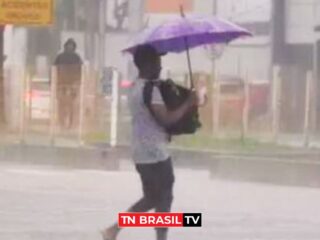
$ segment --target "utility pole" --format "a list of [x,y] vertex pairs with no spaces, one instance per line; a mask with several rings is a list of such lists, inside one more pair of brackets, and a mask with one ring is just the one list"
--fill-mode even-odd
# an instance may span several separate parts
[[[212,83],[211,84],[212,110],[212,131],[213,135],[214,135],[218,134],[219,122],[219,117],[220,107],[219,98],[220,86],[218,85],[218,81],[216,71],[216,63],[214,58],[211,58],[212,64],[211,75],[212,75],[211,79]],[[216,16],[217,14],[217,0],[212,0],[212,12],[213,16]]]
[[[132,36],[133,37],[138,31],[142,30],[143,27],[145,7],[145,0],[127,0],[129,1],[128,14],[128,30]],[[135,72],[134,70],[135,68],[132,62],[130,61],[129,60],[127,69],[128,76],[134,76]]]
[[[96,0],[92,1],[93,0],[89,1],[85,1],[86,8],[85,8],[87,13],[86,18],[85,40],[85,53],[86,57],[89,62],[94,64],[95,62],[94,53],[95,45],[94,36],[97,19],[97,14],[95,11],[97,9],[96,6],[97,2]],[[96,17],[92,17],[92,16],[96,16]]]
[[4,91],[4,73],[3,64],[5,59],[4,58],[4,26],[0,26],[0,125],[4,125],[5,123],[5,107],[4,98],[5,100]]
[[99,41],[100,45],[99,60],[99,70],[101,75],[103,70],[103,69],[105,65],[105,49],[106,35],[105,31],[106,27],[107,1],[108,0],[100,0],[99,3]]
[[319,35],[318,23],[317,21],[318,17],[318,13],[319,3],[315,0],[313,4],[314,33],[313,54],[313,76],[314,86],[313,84],[314,91],[312,95],[313,103],[312,101],[313,107],[311,113],[312,117],[311,118],[311,127],[313,131],[317,131],[318,129],[318,123],[317,125],[318,120],[318,116],[319,114],[317,110],[319,105],[317,100],[320,95],[319,92],[319,66],[318,68],[319,59],[318,55],[319,49],[318,45]]
[[145,7],[145,0],[130,0],[129,2],[128,17],[129,21],[127,22],[129,23],[128,25],[129,31],[133,33],[137,32],[141,30],[143,26],[144,15]]
[[270,44],[270,61],[269,66],[268,77],[270,80],[270,85],[272,90],[269,94],[269,113],[271,116],[273,113],[273,109],[274,105],[273,100],[273,95],[272,91],[276,88],[274,88],[274,81],[275,83],[274,76],[275,76],[274,73],[275,57],[275,45],[276,47],[275,40],[275,34],[276,36],[275,29],[275,22],[274,18],[275,18],[277,13],[276,10],[276,1],[278,0],[271,0],[270,2],[271,6],[270,19],[270,30],[269,34]]

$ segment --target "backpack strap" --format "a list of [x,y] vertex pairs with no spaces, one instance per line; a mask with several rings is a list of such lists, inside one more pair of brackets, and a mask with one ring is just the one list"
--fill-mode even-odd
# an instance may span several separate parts
[[161,125],[155,116],[155,115],[151,107],[152,98],[153,92],[154,87],[158,87],[158,83],[157,85],[154,81],[147,81],[143,89],[143,100],[145,105],[153,117],[156,122],[161,126]]
[[143,91],[143,101],[147,108],[151,111],[151,101],[154,85],[154,83],[150,81],[147,81],[144,86]]
[[[152,98],[153,92],[154,87],[158,87],[159,90],[162,96],[161,87],[161,86],[159,82],[149,81],[147,81],[143,89],[143,100],[145,105],[151,114],[153,118],[159,126],[162,126],[167,132],[167,129],[163,126],[161,122],[159,122],[157,118],[155,116],[154,112],[151,107]],[[171,135],[169,134],[168,134],[168,140],[170,143],[171,139]]]

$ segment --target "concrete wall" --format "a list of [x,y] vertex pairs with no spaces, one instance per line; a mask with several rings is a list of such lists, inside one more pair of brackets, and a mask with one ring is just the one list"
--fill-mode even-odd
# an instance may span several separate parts
[[247,73],[250,81],[254,81],[265,82],[269,80],[268,76],[270,63],[271,54],[269,46],[248,47],[244,46],[235,45],[230,47],[226,49],[221,59],[218,62],[217,60],[218,74],[224,74],[245,77]]
[[199,1],[195,0],[196,1],[193,1],[194,12],[198,14],[202,14],[211,15],[213,13],[214,9],[214,1],[212,0],[203,0]]
[[[269,80],[271,60],[271,30],[265,35],[259,35],[248,38],[242,40],[238,40],[231,44],[225,51],[221,58],[217,62],[217,70],[220,74],[244,76],[247,71],[251,81],[267,81]],[[266,23],[270,22],[271,16],[271,0],[227,0],[223,1],[217,1],[217,12],[219,16],[240,24],[261,23]]]
[[287,16],[286,19],[286,42],[290,44],[304,44],[308,43],[310,44],[314,42],[314,30],[316,19],[316,11],[315,4],[317,0],[287,0],[286,3]]
[[125,78],[129,77],[128,74],[128,63],[131,58],[130,56],[121,52],[128,44],[130,37],[130,35],[125,33],[110,33],[106,35],[105,56],[106,62],[105,66],[117,68],[124,76]]

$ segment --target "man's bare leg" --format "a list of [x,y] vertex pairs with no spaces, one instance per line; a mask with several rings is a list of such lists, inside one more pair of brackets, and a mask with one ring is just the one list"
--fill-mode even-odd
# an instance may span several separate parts
[[156,229],[156,239],[159,240],[167,240],[168,234],[168,229]]
[[103,239],[104,240],[116,240],[117,237],[121,229],[119,228],[117,224],[115,224],[110,227],[106,229],[101,232]]
[[[146,212],[150,210],[155,206],[154,202],[147,199],[148,198],[143,197],[131,207],[126,211],[129,212]],[[102,231],[101,233],[103,237],[103,240],[116,240],[116,239],[118,235],[121,230],[121,228],[119,228],[117,223],[115,223],[115,224]]]

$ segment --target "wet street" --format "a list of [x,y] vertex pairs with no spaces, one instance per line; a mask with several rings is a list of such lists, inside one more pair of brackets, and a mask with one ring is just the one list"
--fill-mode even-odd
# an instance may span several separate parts
[[[56,168],[5,164],[0,166],[0,240],[7,240],[77,240],[100,240],[99,230],[113,222],[117,218],[117,213],[122,211],[141,196],[140,183],[138,176],[127,161],[120,164],[120,171],[79,170]],[[193,240],[197,239],[212,240],[320,240],[320,189],[303,187],[281,186],[266,184],[224,181],[211,177],[210,172],[205,170],[191,170],[185,169],[176,169],[175,199],[173,208],[173,212],[203,212],[203,228],[187,228],[171,229],[170,240]],[[145,240],[154,239],[154,229],[127,229],[119,235],[119,240]]]

